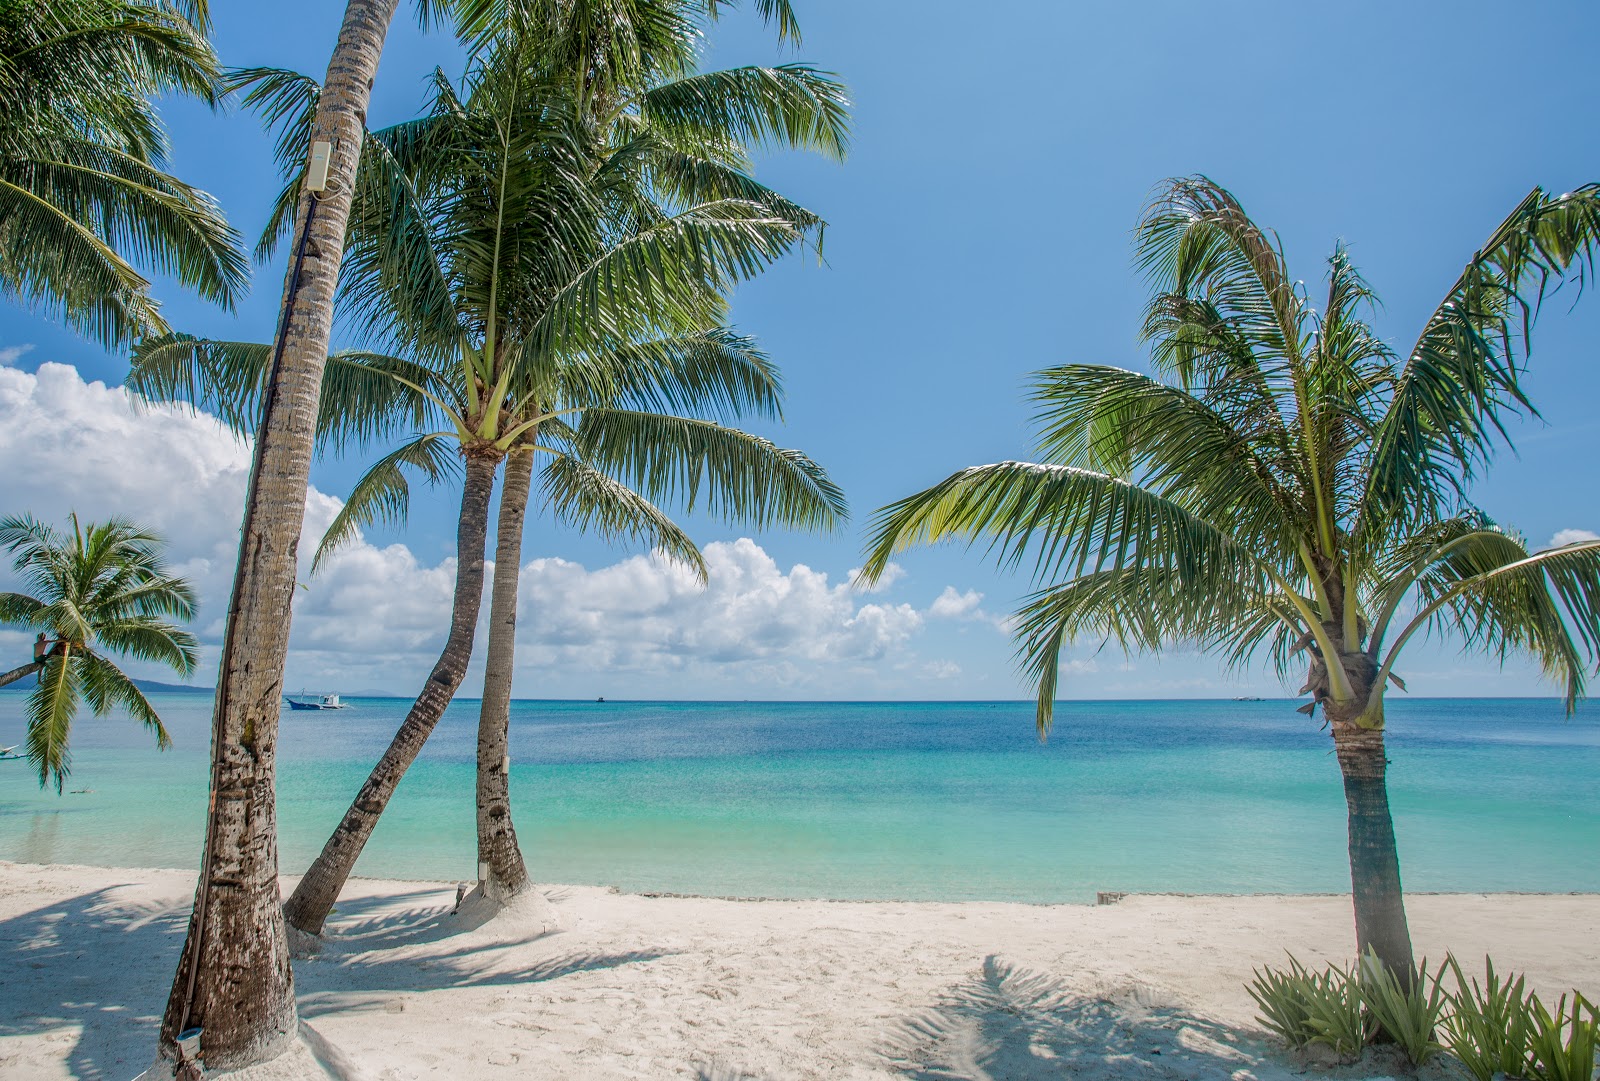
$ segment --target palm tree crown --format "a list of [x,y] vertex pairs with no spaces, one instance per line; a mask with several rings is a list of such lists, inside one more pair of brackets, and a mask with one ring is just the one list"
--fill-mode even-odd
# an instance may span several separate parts
[[121,518],[83,526],[73,514],[70,533],[62,533],[30,517],[9,517],[0,522],[0,546],[15,554],[14,568],[22,578],[26,592],[0,593],[0,622],[38,629],[47,635],[52,645],[39,670],[39,684],[27,700],[27,754],[38,770],[41,786],[53,778],[59,792],[71,766],[67,737],[82,702],[98,717],[120,707],[152,732],[163,750],[171,741],[157,712],[134,683],[107,657],[107,653],[160,663],[187,677],[194,670],[198,646],[192,634],[175,626],[170,619],[190,620],[196,608],[188,583],[165,572],[160,537]]
[[1310,705],[1344,703],[1370,727],[1382,727],[1382,694],[1401,649],[1419,629],[1455,627],[1470,645],[1500,657],[1515,649],[1533,654],[1562,685],[1571,709],[1600,645],[1600,543],[1536,553],[1466,500],[1468,484],[1504,436],[1509,417],[1534,412],[1519,383],[1530,330],[1548,285],[1589,272],[1600,227],[1600,187],[1553,198],[1535,189],[1491,236],[1428,320],[1411,352],[1397,357],[1362,317],[1375,298],[1341,246],[1330,257],[1326,298],[1320,311],[1289,273],[1274,237],[1253,224],[1230,193],[1199,176],[1171,182],[1140,223],[1139,260],[1155,287],[1143,328],[1162,378],[1102,365],[1066,364],[1041,373],[1034,396],[1041,409],[1043,462],[976,466],[882,511],[876,523],[868,571],[881,571],[892,553],[920,541],[988,539],[1001,559],[1015,563],[1032,548],[1039,576],[1068,576],[1033,595],[1018,614],[1020,653],[1038,686],[1040,728],[1049,726],[1060,648],[1080,636],[1109,637],[1125,648],[1153,650],[1187,640],[1243,664],[1265,649],[1283,671],[1302,650],[1311,652]]
[[166,328],[146,280],[130,259],[197,289],[206,298],[230,308],[247,283],[247,268],[237,237],[210,196],[163,171],[167,140],[151,99],[178,92],[216,105],[221,92],[220,69],[205,35],[206,4],[151,0],[24,0],[0,6],[0,253],[0,291],[111,347]]

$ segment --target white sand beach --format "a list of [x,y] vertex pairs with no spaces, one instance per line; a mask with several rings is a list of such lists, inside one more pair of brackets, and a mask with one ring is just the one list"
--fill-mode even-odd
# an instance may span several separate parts
[[[1353,935],[1347,897],[1133,897],[1108,906],[728,900],[630,895],[594,887],[545,887],[555,927],[544,930],[541,911],[505,914],[481,926],[451,913],[455,884],[356,880],[341,903],[322,951],[295,968],[305,1048],[255,1075],[400,1081],[411,1078],[746,1079],[914,1079],[945,1081],[1060,1078],[1289,1079],[1307,1070],[1264,1041],[1243,986],[1253,964],[1279,962],[1287,948],[1308,962],[1349,957]],[[0,1078],[131,1079],[150,1064],[155,1030],[182,937],[195,878],[190,871],[0,864]],[[1416,895],[1409,904],[1417,950],[1436,959],[1448,948],[1474,965],[1489,951],[1502,969],[1524,970],[1540,992],[1600,991],[1600,895]],[[1341,1078],[1386,1076],[1391,1070],[1371,1061],[1325,1074]]]

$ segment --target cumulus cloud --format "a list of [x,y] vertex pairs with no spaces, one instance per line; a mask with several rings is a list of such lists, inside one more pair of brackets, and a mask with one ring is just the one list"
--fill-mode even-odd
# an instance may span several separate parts
[[1558,547],[1579,542],[1600,540],[1600,534],[1584,529],[1569,528],[1560,530],[1553,535],[1548,543],[1548,547]]
[[[181,406],[136,403],[120,388],[83,380],[74,367],[46,362],[34,373],[0,367],[0,459],[8,464],[0,478],[0,506],[59,525],[73,510],[89,521],[126,515],[164,535],[173,571],[189,579],[201,600],[195,630],[211,651],[203,664],[213,664],[234,567],[252,448],[213,417]],[[307,650],[310,657],[336,656],[338,666],[377,657],[379,667],[413,651],[432,634],[436,642],[447,618],[453,565],[422,568],[402,545],[379,550],[361,542],[335,557],[326,573],[309,578],[309,554],[342,503],[314,488],[308,491],[300,576],[292,650]],[[439,579],[445,580],[443,609],[438,606]],[[408,655],[401,666],[409,673],[417,663]],[[211,678],[204,666],[196,679]]]
[[0,367],[5,367],[13,365],[24,355],[33,350],[34,346],[30,342],[17,345],[0,347]]
[[[925,680],[952,680],[963,671],[955,662],[922,656],[914,646],[930,620],[973,619],[983,595],[948,588],[925,610],[881,597],[905,572],[893,564],[866,598],[857,588],[856,569],[837,579],[801,563],[782,569],[758,543],[749,538],[705,545],[710,584],[703,589],[688,569],[652,553],[592,569],[564,559],[535,559],[524,566],[519,617],[519,694],[574,693],[575,683],[550,687],[552,673],[588,673],[666,678],[646,685],[657,693],[746,695],[914,692]],[[74,509],[91,520],[126,514],[166,535],[174,570],[194,583],[201,602],[195,629],[208,649],[196,681],[211,680],[234,563],[252,448],[213,417],[181,406],[134,403],[121,388],[84,380],[71,366],[45,362],[33,373],[0,366],[0,507],[59,523]],[[456,567],[453,557],[429,564],[404,543],[378,547],[360,539],[335,555],[315,578],[309,575],[310,554],[341,502],[313,487],[309,493],[287,683],[290,688],[413,691],[435,660],[447,629]],[[163,672],[133,666],[135,673],[162,679]]]
[[959,593],[954,586],[946,586],[944,590],[932,603],[928,611],[929,617],[942,619],[985,618],[979,606],[983,598],[983,594],[974,590]]
[[524,566],[518,623],[521,667],[658,674],[696,669],[708,672],[733,665],[790,684],[806,670],[828,665],[867,666],[892,658],[923,627],[924,615],[908,604],[860,603],[849,576],[839,582],[801,563],[784,571],[753,539],[745,538],[704,547],[710,582],[702,589],[690,570],[657,554],[637,556],[594,570],[560,558],[535,559]]

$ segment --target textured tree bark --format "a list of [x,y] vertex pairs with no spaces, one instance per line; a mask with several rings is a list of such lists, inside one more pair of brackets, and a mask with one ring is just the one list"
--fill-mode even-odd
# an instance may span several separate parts
[[515,631],[522,543],[533,464],[533,450],[520,448],[508,457],[500,502],[484,690],[480,710],[477,767],[477,819],[478,861],[489,868],[483,887],[486,897],[504,902],[524,889],[529,880],[515,833],[509,798],[509,707],[514,667]]
[[299,267],[291,270],[280,312],[279,360],[258,427],[238,564],[225,627],[214,711],[210,811],[193,913],[159,1035],[160,1055],[169,1064],[179,1059],[174,1037],[184,1028],[203,1027],[199,1054],[208,1069],[233,1069],[264,1061],[281,1052],[294,1037],[297,1021],[288,948],[280,904],[275,811],[275,752],[283,673],[316,417],[350,201],[370,94],[384,39],[398,0],[349,0],[311,132],[311,141],[327,140],[332,146],[328,185],[310,216],[314,196],[303,193],[292,251],[304,251]]
[[1330,708],[1329,719],[1346,794],[1348,814],[1348,846],[1358,951],[1363,957],[1369,949],[1408,988],[1417,978],[1403,898],[1398,854],[1386,786],[1386,754],[1382,727],[1364,728]]
[[291,926],[310,934],[319,934],[384,808],[460,686],[471,658],[483,589],[488,508],[500,454],[488,447],[469,447],[466,451],[466,472],[458,528],[457,569],[450,630],[441,654],[423,688],[378,764],[374,767],[347,812],[283,908]]
[[41,670],[43,666],[42,662],[34,661],[4,673],[0,675],[0,688]]

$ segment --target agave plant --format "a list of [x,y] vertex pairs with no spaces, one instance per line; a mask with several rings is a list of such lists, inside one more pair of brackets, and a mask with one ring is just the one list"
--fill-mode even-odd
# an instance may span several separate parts
[[1600,541],[1537,552],[1468,502],[1470,483],[1505,440],[1509,420],[1534,410],[1521,384],[1529,335],[1548,287],[1591,272],[1600,225],[1600,186],[1556,196],[1532,190],[1473,256],[1404,355],[1396,355],[1364,319],[1374,295],[1340,246],[1329,259],[1326,296],[1319,308],[1291,273],[1274,235],[1255,224],[1231,194],[1204,176],[1169,181],[1138,227],[1139,260],[1154,287],[1144,326],[1157,376],[1100,365],[1067,364],[1042,372],[1035,393],[1043,429],[1038,463],[1007,462],[970,468],[882,510],[874,525],[865,574],[880,575],[893,554],[911,545],[948,540],[987,543],[1004,564],[1032,554],[1041,587],[1017,613],[1019,654],[1037,689],[1037,724],[1049,730],[1063,645],[1084,636],[1150,652],[1181,642],[1215,650],[1235,666],[1266,656],[1285,674],[1298,656],[1308,655],[1304,713],[1323,710],[1345,782],[1358,950],[1372,949],[1407,987],[1415,975],[1386,786],[1385,695],[1407,645],[1429,630],[1456,634],[1465,646],[1500,660],[1515,651],[1533,656],[1563,687],[1569,712],[1584,692],[1586,672],[1600,654]]

